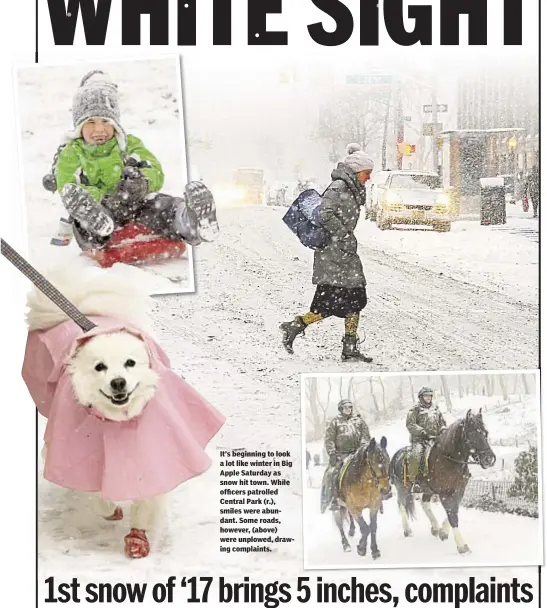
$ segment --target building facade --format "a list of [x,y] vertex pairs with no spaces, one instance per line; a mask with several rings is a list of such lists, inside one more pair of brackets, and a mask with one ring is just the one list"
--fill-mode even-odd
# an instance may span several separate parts
[[520,171],[527,171],[538,162],[537,156],[539,151],[539,73],[536,66],[523,66],[518,69],[505,66],[497,69],[489,69],[460,79],[458,86],[458,129],[467,130],[513,129],[518,130],[517,142],[512,136],[502,132],[493,144],[496,148],[495,153],[499,160],[499,173],[511,173],[515,170]]

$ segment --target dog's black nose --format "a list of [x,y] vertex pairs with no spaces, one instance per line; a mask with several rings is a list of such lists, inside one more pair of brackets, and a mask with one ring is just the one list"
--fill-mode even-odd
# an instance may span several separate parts
[[110,384],[113,391],[118,392],[122,392],[125,390],[127,383],[125,379],[121,377],[119,377],[111,380]]

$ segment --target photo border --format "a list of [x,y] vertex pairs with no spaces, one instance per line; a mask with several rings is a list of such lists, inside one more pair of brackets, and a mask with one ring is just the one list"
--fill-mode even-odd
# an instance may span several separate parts
[[[302,485],[302,567],[306,571],[345,570],[349,571],[356,570],[428,569],[432,568],[455,569],[503,568],[510,567],[536,567],[541,568],[545,563],[544,532],[543,511],[544,506],[543,493],[543,476],[544,472],[543,459],[543,417],[541,411],[541,381],[539,369],[526,369],[522,370],[473,370],[408,372],[404,371],[396,372],[335,372],[305,373],[300,374],[301,453]],[[306,476],[306,427],[305,404],[305,381],[310,378],[367,377],[430,376],[487,375],[511,375],[524,373],[533,374],[536,382],[535,391],[535,399],[537,403],[538,464],[538,496],[539,544],[540,565],[537,561],[514,564],[493,564],[489,562],[458,563],[422,563],[418,564],[398,563],[389,564],[365,561],[370,556],[363,557],[363,565],[354,564],[348,565],[341,565],[333,563],[323,566],[310,566],[305,521],[306,508],[310,503],[307,495]],[[401,543],[405,540],[401,535]],[[462,562],[467,558],[461,557]]]
[[[20,70],[38,70],[45,68],[82,65],[82,70],[86,66],[130,63],[153,61],[172,60],[175,66],[176,76],[178,118],[185,184],[189,182],[189,147],[186,135],[187,128],[186,119],[185,96],[180,53],[167,53],[165,54],[136,54],[105,59],[98,57],[87,57],[83,60],[72,61],[60,60],[51,60],[45,63],[14,63],[12,67],[12,83],[14,94],[14,109],[16,121],[18,176],[21,193],[22,222],[23,244],[21,255],[29,260],[30,238],[26,198],[25,167],[23,156],[23,148],[22,127],[20,107],[19,74]],[[185,287],[177,288],[174,283],[170,289],[166,278],[166,290],[152,290],[147,294],[151,297],[190,294],[197,293],[194,247],[187,244],[188,268],[188,280]]]

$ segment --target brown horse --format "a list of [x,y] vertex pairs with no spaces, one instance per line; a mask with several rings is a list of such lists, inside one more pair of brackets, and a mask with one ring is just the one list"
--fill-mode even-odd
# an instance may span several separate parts
[[[344,521],[350,519],[349,535],[353,536],[355,529],[354,521],[358,522],[361,532],[361,538],[357,547],[357,553],[361,556],[366,555],[368,536],[371,535],[371,552],[373,559],[380,558],[380,552],[377,545],[376,535],[377,529],[377,514],[381,508],[383,496],[390,491],[389,472],[390,459],[386,450],[387,444],[387,439],[383,436],[379,444],[373,438],[368,445],[363,445],[349,458],[348,463],[343,465],[341,472],[341,481],[339,478],[338,509],[333,510],[335,521],[339,530],[344,551],[350,551],[350,545],[344,531]],[[362,512],[366,507],[370,511],[370,525],[365,522]]]
[[[465,417],[455,422],[435,440],[430,450],[426,475],[418,480],[422,493],[422,507],[431,523],[431,534],[443,540],[447,540],[451,527],[458,550],[462,555],[471,551],[464,541],[459,528],[458,510],[470,476],[468,464],[479,464],[484,469],[491,467],[495,464],[496,458],[488,442],[488,435],[482,416],[482,410],[475,416],[470,409]],[[397,500],[402,519],[404,537],[411,536],[412,531],[408,522],[409,517],[415,519],[414,499],[405,482],[404,461],[409,448],[402,448],[393,456],[390,467],[390,477],[397,491]],[[431,497],[438,495],[447,516],[440,528],[431,508]]]

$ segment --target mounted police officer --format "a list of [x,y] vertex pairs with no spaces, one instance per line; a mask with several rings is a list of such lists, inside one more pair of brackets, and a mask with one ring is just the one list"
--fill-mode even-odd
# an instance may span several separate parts
[[338,509],[338,476],[345,458],[355,453],[360,446],[370,442],[370,434],[368,426],[360,415],[354,412],[353,403],[347,399],[342,399],[338,405],[338,415],[330,423],[325,432],[325,448],[329,458],[329,467],[327,468],[323,484],[322,511],[330,504],[332,510]]
[[427,387],[422,387],[418,394],[418,403],[409,411],[406,421],[406,426],[410,434],[411,447],[410,448],[408,472],[408,485],[415,491],[419,489],[415,482],[420,473],[424,456],[427,446],[439,436],[446,428],[446,423],[444,418],[437,405],[433,403],[433,398],[434,394],[432,389]]

